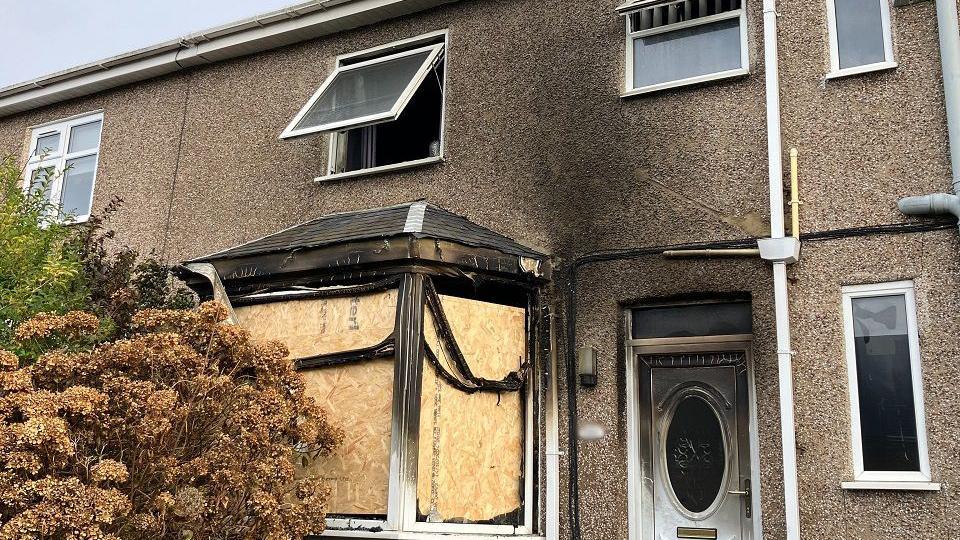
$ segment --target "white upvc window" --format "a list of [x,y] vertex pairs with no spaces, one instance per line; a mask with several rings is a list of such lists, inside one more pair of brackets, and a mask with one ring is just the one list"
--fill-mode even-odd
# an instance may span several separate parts
[[327,171],[316,180],[326,180],[392,170],[442,161],[445,73],[446,31],[440,31],[337,57],[335,68],[280,135],[284,139],[329,132],[329,162]]
[[59,215],[61,220],[72,222],[84,222],[90,217],[97,167],[103,114],[98,112],[73,117],[63,120],[34,127],[31,133],[29,155],[24,177],[24,189],[35,190],[44,189],[45,197],[54,205],[60,208]]
[[889,5],[887,0],[826,0],[831,59],[830,72],[826,78],[833,78],[898,67],[894,59]]
[[626,17],[626,68],[624,96],[639,94],[749,74],[749,55],[746,14],[743,0],[634,0],[619,7],[618,11]]
[[[842,288],[846,356],[848,370],[854,482],[845,482],[843,487],[891,489],[911,483],[921,486],[929,484],[931,477],[928,456],[914,286],[912,280],[887,283],[851,286]],[[927,487],[907,487],[907,489],[931,489]]]

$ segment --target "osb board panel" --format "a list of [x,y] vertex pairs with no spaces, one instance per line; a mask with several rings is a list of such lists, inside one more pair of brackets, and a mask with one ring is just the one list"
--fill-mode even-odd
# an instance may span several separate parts
[[296,358],[347,351],[377,345],[392,333],[395,325],[397,294],[395,288],[387,291],[356,296],[293,300],[238,307],[235,311],[240,325],[246,328],[258,339],[269,339],[281,341],[289,348],[291,357]]
[[[450,296],[440,295],[441,304],[454,337],[474,375],[493,380],[500,380],[519,368],[526,355],[526,313],[524,308],[503,305]],[[435,326],[430,318],[426,323],[428,339],[436,339]],[[441,352],[435,349],[439,357]]]
[[325,479],[332,491],[327,512],[335,514],[369,514],[386,515],[387,504],[394,370],[394,358],[387,358],[301,371],[306,385],[306,392],[316,400],[344,430],[345,436],[343,443],[332,455],[316,460],[309,469],[300,472],[316,474]]
[[523,447],[523,423],[520,392],[466,394],[439,379],[432,365],[426,364],[423,371],[423,391],[421,399],[420,448],[418,458],[418,513],[431,522],[465,522],[487,521],[516,510],[521,504],[521,478]]
[[[467,394],[454,388],[440,378],[430,363],[424,363],[421,402],[420,447],[418,462],[418,513],[431,522],[487,521],[516,510],[521,505],[523,441],[522,395],[517,392]],[[501,379],[518,368],[526,352],[524,309],[444,296],[440,299],[449,323],[468,364],[475,375],[491,379]],[[432,315],[427,311],[425,323],[425,340],[449,372],[456,374],[450,354],[440,343]]]

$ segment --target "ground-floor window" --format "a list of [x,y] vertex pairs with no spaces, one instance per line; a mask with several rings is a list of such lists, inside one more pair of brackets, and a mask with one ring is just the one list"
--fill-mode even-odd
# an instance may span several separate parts
[[843,303],[846,357],[848,366],[854,471],[856,481],[930,481],[930,475],[924,418],[919,345],[913,282],[908,281],[843,287]]

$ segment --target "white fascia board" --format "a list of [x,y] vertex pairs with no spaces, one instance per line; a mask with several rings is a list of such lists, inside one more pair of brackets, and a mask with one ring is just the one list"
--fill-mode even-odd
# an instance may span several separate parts
[[328,0],[286,10],[281,17],[276,13],[192,34],[179,40],[164,43],[34,80],[0,89],[0,118],[35,108],[171,73],[188,67],[230,59],[340,32],[349,29],[372,24],[438,6],[456,0]]

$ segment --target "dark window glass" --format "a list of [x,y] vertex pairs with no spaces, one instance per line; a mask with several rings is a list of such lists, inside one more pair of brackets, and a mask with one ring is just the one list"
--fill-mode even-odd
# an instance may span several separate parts
[[722,430],[719,419],[711,407],[699,397],[690,396],[683,399],[676,408],[667,432],[665,453],[670,484],[679,502],[692,513],[699,513],[708,509],[716,499],[723,487],[723,479],[726,465],[725,452]]
[[632,337],[636,339],[649,338],[703,336],[714,335],[743,334],[752,334],[751,306],[749,302],[731,302],[727,303],[719,303],[640,308],[633,310],[633,320]]
[[851,298],[855,347],[861,431],[864,465],[866,471],[920,471],[915,407],[912,379],[905,296],[901,295]]
[[351,171],[365,168],[388,165],[432,157],[439,155],[443,92],[442,86],[444,65],[442,60],[435,69],[428,75],[397,120],[348,130],[342,136],[346,137],[346,153],[344,162],[339,165],[337,172]]

